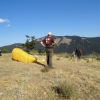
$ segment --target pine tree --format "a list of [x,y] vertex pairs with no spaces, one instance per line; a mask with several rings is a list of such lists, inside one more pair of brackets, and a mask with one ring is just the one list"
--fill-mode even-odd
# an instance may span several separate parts
[[30,50],[31,50],[35,48],[35,38],[36,37],[32,36],[25,35],[27,39],[26,38],[26,42],[21,45],[22,47],[26,48],[26,50],[29,54]]

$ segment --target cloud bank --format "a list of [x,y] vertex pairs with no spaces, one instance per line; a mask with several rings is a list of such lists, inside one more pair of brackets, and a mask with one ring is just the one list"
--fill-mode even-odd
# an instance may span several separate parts
[[[0,18],[0,23],[8,23],[11,22],[7,19],[4,19]],[[7,27],[10,27],[10,24],[8,24]]]
[[4,22],[8,23],[11,22],[7,19],[4,19],[0,18],[0,23],[4,23]]

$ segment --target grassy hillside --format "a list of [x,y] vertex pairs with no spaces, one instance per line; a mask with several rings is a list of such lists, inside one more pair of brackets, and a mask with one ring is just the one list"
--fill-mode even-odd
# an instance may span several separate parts
[[[100,60],[99,58],[97,59],[93,57],[82,57],[82,59],[78,60],[76,59],[78,58],[72,58],[65,54],[54,55],[53,58],[53,64],[55,68],[56,69],[51,69],[46,72],[45,72],[42,70],[46,68],[40,64],[38,63],[26,63],[14,61],[11,58],[11,54],[2,54],[4,55],[0,57],[0,100],[100,100]],[[45,56],[35,55],[38,59],[45,59]],[[41,63],[46,65],[45,61],[44,63]]]

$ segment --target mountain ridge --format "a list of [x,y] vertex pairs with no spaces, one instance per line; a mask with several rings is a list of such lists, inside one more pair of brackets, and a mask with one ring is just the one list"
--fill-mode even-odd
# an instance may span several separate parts
[[[69,53],[73,53],[71,52],[75,51],[76,47],[80,48],[81,50],[82,48],[83,54],[87,54],[96,53],[100,54],[100,45],[99,47],[100,43],[100,37],[87,37],[73,36],[66,36],[68,35],[64,36],[54,36],[53,34],[54,39],[56,40],[57,44],[54,49],[54,52],[57,53],[64,52]],[[14,49],[12,48],[19,47],[20,47],[22,43],[17,43],[13,44],[0,47],[0,49],[6,49],[10,51],[10,52]],[[38,49],[45,50],[45,49],[40,43],[40,41],[44,38],[46,37],[40,37],[42,38],[35,39],[35,41],[36,45],[35,50],[40,50]]]

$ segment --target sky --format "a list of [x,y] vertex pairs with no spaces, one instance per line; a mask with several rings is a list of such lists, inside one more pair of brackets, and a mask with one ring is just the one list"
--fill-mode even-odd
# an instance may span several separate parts
[[16,43],[25,43],[26,39],[26,37],[25,35],[31,36],[35,36],[35,40],[36,39],[46,36],[48,32],[52,32],[53,35],[58,36],[74,36],[74,35],[82,37],[96,37],[100,36],[100,0],[0,0],[0,47],[3,46],[10,45]]

